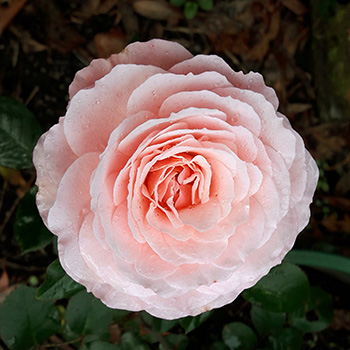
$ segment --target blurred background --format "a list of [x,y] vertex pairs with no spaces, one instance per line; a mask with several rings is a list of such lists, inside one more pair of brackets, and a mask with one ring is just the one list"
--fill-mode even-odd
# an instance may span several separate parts
[[[267,84],[275,89],[280,101],[279,110],[288,117],[292,125],[302,136],[308,149],[317,161],[320,171],[320,178],[312,209],[312,221],[297,240],[295,248],[335,254],[345,257],[350,257],[350,29],[350,1],[326,0],[135,0],[0,0],[0,95],[12,98],[28,108],[45,131],[64,115],[68,99],[68,87],[76,72],[97,57],[107,57],[122,50],[130,42],[161,38],[179,42],[194,54],[215,54],[220,56],[236,71],[257,71],[264,75]],[[48,243],[53,239],[45,232],[42,237],[46,243],[33,249],[23,238],[22,231],[33,233],[38,229],[32,197],[26,197],[28,202],[21,201],[36,180],[33,168],[16,169],[6,164],[0,167],[0,277],[0,302],[20,283],[36,287],[43,282],[47,266],[56,258],[55,245]],[[259,334],[259,343],[251,348],[245,348],[222,340],[224,326],[234,321],[251,325],[250,304],[242,297],[233,303],[215,312],[208,319],[200,322],[188,333],[179,330],[177,325],[158,326],[146,316],[123,314],[115,318],[114,327],[110,332],[111,343],[118,344],[123,335],[133,333],[135,343],[124,340],[123,347],[100,347],[100,349],[298,349],[274,342],[263,343],[269,336]],[[320,287],[330,295],[334,312],[331,322],[321,331],[302,334],[302,349],[326,349],[350,350],[350,326],[349,275],[328,273],[305,266],[304,271],[307,275],[311,285]],[[61,349],[96,349],[92,345],[66,344],[68,337],[56,336],[47,343]],[[163,342],[162,337],[170,334],[183,335],[187,341],[182,343]],[[142,317],[148,326],[147,332],[134,320]],[[32,220],[33,226],[24,226],[23,220]],[[142,332],[156,337],[151,342]],[[0,340],[0,349],[10,345]],[[126,325],[132,321],[137,323],[129,329]]]

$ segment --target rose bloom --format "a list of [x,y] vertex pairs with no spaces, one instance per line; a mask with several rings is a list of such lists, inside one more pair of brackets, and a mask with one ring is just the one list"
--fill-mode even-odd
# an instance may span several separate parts
[[98,59],[77,73],[69,88],[70,100],[65,116],[40,138],[34,152],[34,162],[37,172],[37,205],[45,224],[58,238],[58,251],[61,264],[68,274],[109,307],[135,311],[144,310],[157,317],[171,319],[196,315],[231,302],[245,289],[251,287],[274,266],[279,264],[292,247],[299,232],[307,225],[310,215],[309,206],[318,180],[318,170],[299,135],[291,127],[288,119],[277,111],[278,100],[273,89],[266,86],[260,74],[235,72],[218,56],[199,55],[195,57],[179,44],[156,39],[145,43],[132,43],[122,52],[107,59]]

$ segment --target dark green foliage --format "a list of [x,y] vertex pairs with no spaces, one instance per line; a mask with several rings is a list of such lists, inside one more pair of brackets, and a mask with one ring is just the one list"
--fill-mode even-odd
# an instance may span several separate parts
[[195,317],[190,317],[184,318],[180,320],[180,325],[184,328],[186,333],[188,333],[192,331],[197,328],[204,322],[212,315],[213,311],[209,311],[207,312],[202,314]]
[[292,328],[283,328],[273,333],[268,339],[268,345],[267,349],[272,350],[300,350],[302,346],[302,332]]
[[191,19],[195,17],[198,11],[198,3],[192,2],[193,1],[189,1],[185,3],[184,8],[184,12],[185,16],[187,19]]
[[35,300],[36,289],[21,285],[11,293],[4,301],[0,308],[0,334],[2,339],[10,349],[17,350],[25,350],[41,343],[50,336],[58,332],[60,328],[60,319],[58,310],[53,303],[40,301]]
[[[331,297],[326,292],[321,289],[317,287],[311,287],[310,292],[310,296],[306,303],[296,310],[290,314],[290,319],[291,325],[303,332],[318,332],[323,330],[329,326],[333,318],[333,310],[331,301]],[[312,316],[312,320],[307,319]]]
[[96,342],[92,342],[88,347],[85,348],[88,350],[117,350],[120,348],[110,343],[101,341],[94,341]]
[[32,167],[32,151],[38,139],[42,132],[38,123],[33,115],[24,105],[8,97],[0,96],[0,166],[4,166],[16,169],[28,168]]
[[268,275],[264,277],[254,286],[243,293],[243,296],[252,303],[263,307],[272,312],[282,312],[293,311],[303,303],[308,296],[309,290],[309,285],[307,277],[301,269],[295,265],[285,262],[280,265],[273,268]]
[[113,310],[104,305],[101,301],[95,298],[92,294],[85,291],[81,291],[70,299],[66,312],[66,327],[72,337],[91,335],[103,336],[107,331],[113,317]]
[[71,297],[77,293],[85,288],[70,278],[62,268],[57,258],[53,263],[48,266],[47,271],[46,279],[44,283],[39,287],[37,294],[37,298],[41,300],[53,300]]
[[349,258],[333,254],[308,250],[292,250],[286,255],[285,261],[300,265],[320,268],[328,270],[333,273],[340,273],[346,275],[350,275],[350,260]]
[[227,347],[231,350],[250,350],[254,349],[257,343],[257,338],[255,334],[251,328],[245,324],[240,322],[234,322],[224,326],[222,333],[222,337],[223,341]]
[[213,0],[198,0],[198,4],[200,8],[206,11],[208,11],[212,10],[213,6],[214,5]]
[[186,2],[186,0],[170,0],[170,3],[176,6],[183,6]]
[[35,201],[35,196],[37,192],[37,187],[33,186],[22,199],[18,208],[14,228],[15,236],[20,246],[23,253],[35,251],[45,247],[53,241],[53,236],[43,223],[38,211]]
[[118,349],[123,350],[150,350],[150,347],[142,341],[139,337],[134,334],[130,332],[124,333],[121,338],[119,346],[118,344]]
[[282,313],[272,312],[265,309],[256,305],[252,305],[251,314],[251,318],[255,328],[259,335],[263,336],[276,329],[282,328],[286,320],[286,313]]
[[187,19],[193,19],[197,14],[199,9],[206,11],[208,11],[212,10],[214,5],[214,1],[212,0],[170,0],[170,3],[176,6],[180,7],[184,6],[184,14]]

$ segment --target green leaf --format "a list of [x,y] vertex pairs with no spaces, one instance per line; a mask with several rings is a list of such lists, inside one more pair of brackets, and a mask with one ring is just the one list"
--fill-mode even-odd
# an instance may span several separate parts
[[269,311],[256,305],[252,305],[251,314],[251,318],[255,328],[260,335],[266,335],[271,331],[277,328],[281,328],[286,320],[286,313],[278,313]]
[[216,341],[212,343],[210,347],[210,350],[226,350],[228,349],[226,345],[221,341]]
[[228,324],[224,326],[222,333],[222,337],[223,341],[227,347],[231,350],[249,350],[254,349],[257,344],[257,338],[253,330],[248,326],[243,323],[239,322],[234,322]]
[[213,0],[198,0],[199,7],[204,10],[207,11],[209,11],[213,9]]
[[268,341],[269,345],[268,350],[300,350],[302,346],[302,333],[296,329],[290,328],[283,328],[274,333],[273,335],[269,336]]
[[350,275],[350,258],[344,257],[339,255],[327,253],[308,250],[292,250],[285,256],[285,261],[296,264],[301,265],[334,271],[340,272],[345,274]]
[[118,350],[118,347],[110,343],[101,341],[97,341],[90,343],[88,349],[91,350]]
[[184,14],[187,19],[191,19],[195,17],[198,11],[198,4],[191,1],[190,2],[186,2],[184,8]]
[[211,316],[214,311],[215,310],[211,310],[194,317],[188,317],[180,319],[180,324],[185,330],[186,334],[192,331],[197,328],[203,323]]
[[[166,339],[167,343],[171,346],[171,349],[182,350],[186,350],[189,342],[187,337],[183,334],[176,334],[170,333],[172,334],[167,335],[165,339]],[[159,350],[168,350],[169,348],[170,347],[166,347],[162,344],[159,345]]]
[[[333,319],[333,312],[332,303],[330,295],[320,288],[316,287],[311,287],[310,292],[310,296],[308,302],[303,306],[293,312],[289,316],[291,325],[296,328],[304,332],[318,332],[323,330],[329,326]],[[307,319],[311,316],[316,319],[311,320]]]
[[146,312],[144,312],[141,314],[144,321],[153,329],[158,332],[163,333],[167,332],[169,330],[175,326],[179,324],[179,320],[167,320],[158,318],[151,315]]
[[8,97],[0,96],[0,165],[16,169],[29,168],[33,166],[32,161],[32,153],[35,145],[42,132],[42,131],[37,121],[31,112],[22,104]]
[[243,293],[244,298],[252,303],[274,312],[288,312],[297,309],[304,301],[308,297],[309,291],[309,285],[308,280],[305,274],[298,266],[285,262],[275,267],[254,286]]
[[176,6],[180,7],[184,5],[186,1],[187,0],[170,0],[170,3]]
[[85,291],[81,291],[70,299],[66,312],[66,319],[67,325],[70,331],[77,336],[94,334],[99,335],[108,332],[108,328],[113,318],[113,310],[104,305],[99,299],[95,298],[92,294]]
[[17,240],[23,253],[35,251],[46,247],[53,239],[53,235],[46,227],[43,223],[38,211],[35,201],[35,196],[37,192],[37,187],[33,186],[26,194],[21,201],[18,208],[14,225],[14,232]]
[[122,335],[119,345],[118,343],[118,348],[121,350],[150,350],[150,347],[144,343],[141,339],[134,334],[130,332],[127,332]]
[[60,321],[59,312],[51,302],[42,302],[35,299],[35,293],[37,289],[21,285],[11,293],[5,300],[0,307],[0,333],[3,340],[10,349],[17,350],[21,350],[28,349],[36,345],[40,344],[46,339],[60,330]]
[[114,309],[113,317],[113,321],[116,323],[124,323],[124,319],[133,312],[125,310]]
[[44,282],[39,288],[36,295],[39,300],[54,300],[71,297],[80,291],[82,291],[85,287],[76,282],[70,277],[66,273],[61,266],[57,258],[56,260],[49,265],[46,274],[46,278]]

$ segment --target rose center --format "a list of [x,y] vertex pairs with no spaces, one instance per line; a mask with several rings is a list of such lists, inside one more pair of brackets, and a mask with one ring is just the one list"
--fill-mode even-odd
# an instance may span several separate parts
[[158,161],[153,165],[149,172],[145,182],[150,198],[160,207],[163,209],[172,211],[182,209],[209,201],[211,173],[210,165],[205,158],[199,155],[192,155],[188,153],[174,155]]

